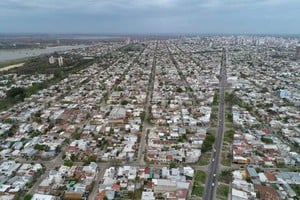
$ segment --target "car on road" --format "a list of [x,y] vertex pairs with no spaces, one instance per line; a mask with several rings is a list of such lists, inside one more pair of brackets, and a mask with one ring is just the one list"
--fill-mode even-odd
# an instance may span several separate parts
[[216,160],[213,158],[212,161],[213,162]]
[[216,184],[212,183],[212,187],[214,187],[214,185]]

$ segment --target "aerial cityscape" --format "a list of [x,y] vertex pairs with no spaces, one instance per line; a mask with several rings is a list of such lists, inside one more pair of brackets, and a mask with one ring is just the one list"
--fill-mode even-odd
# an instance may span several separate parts
[[[181,1],[157,0],[150,2],[142,0],[134,0],[130,3],[124,0],[108,1],[74,1],[67,9],[55,5],[59,2],[4,0],[0,4],[0,21],[3,25],[0,32],[0,200],[193,200],[300,200],[300,31],[294,26],[300,19],[295,13],[300,4],[295,1],[269,0],[255,1],[200,1],[196,4],[189,0],[184,5]],[[289,22],[280,14],[271,19],[260,18],[254,31],[249,31],[255,22],[255,17],[247,16],[252,9],[257,9],[257,16],[262,18],[264,8],[269,15],[280,8],[284,10],[290,9],[288,16],[297,17]],[[194,10],[193,6],[209,15],[217,16],[206,23],[207,30],[198,29],[193,19],[202,16]],[[77,20],[92,16],[99,19],[99,26]],[[244,14],[233,14],[230,19],[227,12],[245,7]],[[234,16],[241,19],[249,17],[251,22],[236,24]],[[139,24],[140,20],[148,22],[149,27]],[[228,21],[228,29],[223,23],[222,17]],[[269,20],[277,24],[263,26]],[[28,26],[21,25],[23,20],[28,20]],[[61,31],[52,31],[55,24]],[[47,12],[54,14],[52,19],[48,18]],[[130,18],[133,24],[125,25]],[[178,24],[171,21],[178,17]],[[62,16],[61,23],[55,20]],[[36,18],[44,19],[47,25]],[[186,13],[178,10],[182,6]],[[191,24],[179,26],[181,22]],[[154,12],[159,16],[152,19]],[[123,13],[119,11],[128,11],[128,15]],[[76,20],[79,26],[73,26]],[[190,16],[190,21],[183,16]],[[70,21],[64,25],[66,18]],[[158,8],[155,12],[151,8]]]

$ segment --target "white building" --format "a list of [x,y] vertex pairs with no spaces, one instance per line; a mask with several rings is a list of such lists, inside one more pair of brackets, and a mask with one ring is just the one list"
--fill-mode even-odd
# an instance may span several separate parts
[[38,194],[34,194],[31,200],[55,200],[55,197],[51,195]]
[[52,55],[50,58],[49,56],[49,62],[50,64],[54,64],[55,63],[55,59]]
[[59,67],[60,66],[63,66],[64,63],[63,58],[62,56],[61,56],[57,58],[58,62]]

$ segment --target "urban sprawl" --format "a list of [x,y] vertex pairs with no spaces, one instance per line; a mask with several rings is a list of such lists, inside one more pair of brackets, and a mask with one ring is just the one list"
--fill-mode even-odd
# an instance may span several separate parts
[[3,100],[8,97],[15,98],[16,103],[0,112],[0,200],[27,199],[39,200],[74,199],[104,200],[133,199],[149,200],[162,199],[170,200],[203,199],[262,200],[300,199],[300,49],[298,38],[273,37],[269,36],[201,36],[170,39],[131,39],[100,42],[85,48],[70,50],[47,55],[46,64],[63,70],[69,67],[65,60],[73,56],[90,63],[86,67],[63,76],[60,80],[20,100],[22,88],[28,88],[51,80],[58,75],[53,73],[23,74],[6,71],[0,76],[0,96]]

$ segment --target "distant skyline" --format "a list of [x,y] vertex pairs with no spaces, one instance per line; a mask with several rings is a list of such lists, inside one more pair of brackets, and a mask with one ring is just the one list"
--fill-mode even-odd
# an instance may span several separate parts
[[202,34],[300,34],[300,0],[0,0],[0,33],[75,33],[114,34],[185,34],[189,33]]

